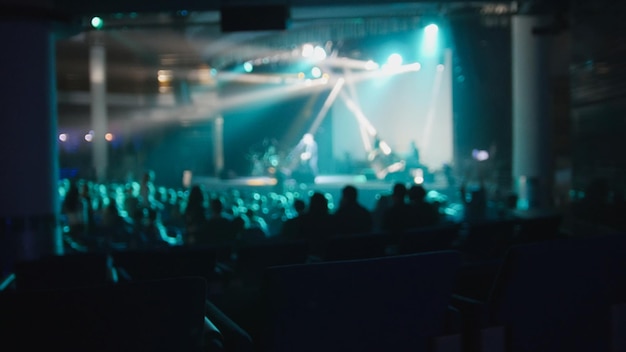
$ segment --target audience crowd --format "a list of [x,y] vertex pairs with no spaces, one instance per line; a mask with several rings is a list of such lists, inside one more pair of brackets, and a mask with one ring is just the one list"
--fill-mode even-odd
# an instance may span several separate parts
[[155,186],[153,173],[147,172],[140,181],[123,184],[100,184],[85,180],[62,180],[59,187],[62,203],[62,221],[66,242],[77,249],[107,246],[117,246],[122,249],[150,248],[183,245],[206,245],[271,238],[323,240],[320,236],[377,232],[396,232],[411,228],[436,225],[444,220],[441,202],[428,200],[426,191],[422,185],[407,186],[401,183],[395,184],[389,195],[378,194],[375,209],[369,209],[358,202],[358,188],[347,184],[342,190],[340,199],[336,202],[330,194],[312,191],[303,194],[296,191],[287,191],[283,193],[239,190],[217,191],[196,184],[185,190]]

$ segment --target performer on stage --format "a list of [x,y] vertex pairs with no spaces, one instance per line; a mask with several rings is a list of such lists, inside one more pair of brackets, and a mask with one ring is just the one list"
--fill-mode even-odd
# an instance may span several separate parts
[[299,155],[303,165],[306,165],[313,175],[318,175],[318,164],[317,166],[318,158],[318,147],[316,142],[312,134],[306,133],[303,137],[299,145],[301,145],[302,151]]
[[382,141],[378,135],[376,135],[374,140],[373,147],[368,156],[368,160],[375,172],[378,179],[382,180],[387,178],[390,175],[405,170],[406,161],[400,158],[394,153],[386,142]]
[[291,161],[291,175],[293,178],[308,182],[312,182],[318,173],[318,146],[311,133],[306,133],[292,151],[289,158]]

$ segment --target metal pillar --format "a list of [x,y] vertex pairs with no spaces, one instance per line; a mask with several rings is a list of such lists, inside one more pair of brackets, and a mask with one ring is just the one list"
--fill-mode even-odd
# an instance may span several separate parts
[[95,173],[95,177],[98,182],[102,182],[107,179],[108,157],[108,145],[105,136],[108,131],[107,104],[106,81],[106,50],[102,43],[96,40],[90,49],[90,67],[91,110],[92,138],[92,163]]
[[529,210],[550,207],[554,175],[553,166],[553,121],[551,112],[552,98],[551,100],[550,47],[552,37],[535,33],[534,29],[543,27],[551,22],[551,17],[536,15],[515,15],[512,20],[512,56],[513,134],[513,175],[519,199],[517,206],[519,210]]

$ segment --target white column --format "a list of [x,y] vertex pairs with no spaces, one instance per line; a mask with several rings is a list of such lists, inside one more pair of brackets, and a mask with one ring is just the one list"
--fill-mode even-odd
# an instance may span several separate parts
[[0,194],[0,259],[5,270],[10,269],[15,261],[35,259],[46,254],[61,254],[63,248],[58,223],[60,208],[58,185],[59,172],[54,38],[51,24],[40,20],[0,20],[0,45],[6,50],[0,57],[0,75],[3,83],[0,87],[0,109],[2,116],[0,120],[0,163],[1,167],[0,178],[1,189]]
[[224,128],[224,120],[222,115],[219,115],[214,118],[213,125],[213,148],[214,170],[215,176],[219,177],[224,168],[224,144],[223,140]]
[[517,15],[512,18],[512,70],[513,134],[513,175],[519,198],[518,209],[525,210],[544,208],[550,206],[551,202],[553,178],[553,121],[551,111],[551,101],[550,46],[553,37],[546,35],[540,35],[533,33],[533,28],[544,26],[550,22],[550,18],[546,16]]
[[99,182],[105,181],[107,176],[108,158],[108,147],[105,135],[108,131],[107,104],[106,81],[106,49],[101,43],[95,42],[90,49],[90,67],[91,111],[91,121],[93,133],[92,146],[92,165],[95,171],[96,180]]

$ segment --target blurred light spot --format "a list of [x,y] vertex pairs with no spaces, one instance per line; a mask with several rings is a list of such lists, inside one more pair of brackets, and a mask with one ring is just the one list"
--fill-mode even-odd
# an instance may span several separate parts
[[318,67],[313,67],[311,71],[312,76],[315,78],[320,78],[322,76],[322,72],[320,68]]
[[429,35],[434,35],[438,33],[438,26],[435,24],[429,24],[429,25],[425,27],[425,33]]
[[102,18],[96,16],[91,19],[91,26],[95,29],[100,29],[103,27],[104,23],[104,22],[102,19]]
[[313,56],[315,60],[324,60],[327,56],[325,49],[319,46],[316,46],[314,49]]
[[315,49],[314,49],[313,45],[309,44],[304,44],[302,48],[302,56],[306,58],[313,56],[314,52]]
[[377,63],[371,60],[370,60],[366,62],[365,67],[368,70],[373,70],[378,68],[380,66]]
[[401,55],[397,53],[394,53],[389,56],[387,60],[387,64],[392,67],[397,67],[403,64],[403,59]]

